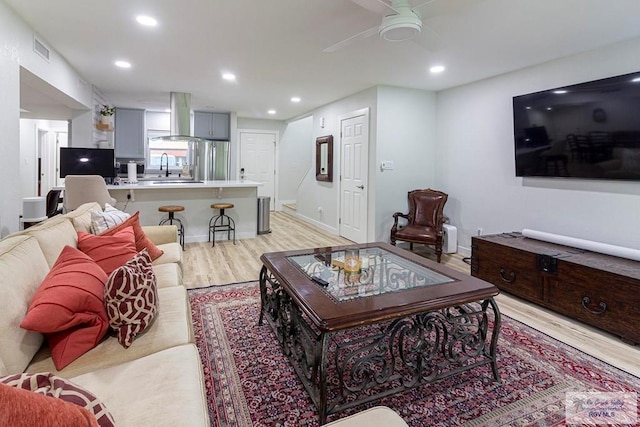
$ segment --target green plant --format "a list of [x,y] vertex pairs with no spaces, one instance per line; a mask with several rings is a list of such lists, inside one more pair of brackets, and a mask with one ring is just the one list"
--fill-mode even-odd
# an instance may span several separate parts
[[115,112],[115,107],[109,107],[108,105],[104,105],[103,103],[101,110],[100,108],[100,115],[105,116],[112,116]]

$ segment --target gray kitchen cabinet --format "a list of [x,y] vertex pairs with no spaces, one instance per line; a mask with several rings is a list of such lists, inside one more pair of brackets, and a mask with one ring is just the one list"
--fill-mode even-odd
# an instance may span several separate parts
[[145,110],[141,109],[116,108],[115,115],[115,152],[116,158],[124,158],[141,159],[145,158]]
[[210,112],[194,111],[194,136],[208,139],[229,141],[230,118],[228,113],[214,113]]

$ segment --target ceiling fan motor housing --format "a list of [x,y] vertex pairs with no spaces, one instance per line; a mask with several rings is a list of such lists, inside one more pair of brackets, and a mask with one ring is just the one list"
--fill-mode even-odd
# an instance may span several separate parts
[[421,32],[422,26],[422,21],[419,14],[412,10],[408,2],[400,0],[393,1],[393,8],[398,12],[384,17],[379,28],[379,36],[388,41],[403,41],[408,40],[416,36]]

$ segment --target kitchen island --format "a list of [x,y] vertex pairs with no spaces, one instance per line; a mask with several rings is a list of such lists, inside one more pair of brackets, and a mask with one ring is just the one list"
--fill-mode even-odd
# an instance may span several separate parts
[[[117,201],[116,207],[128,213],[140,212],[140,221],[142,225],[156,225],[167,215],[158,211],[158,207],[164,205],[183,205],[185,210],[174,215],[181,220],[185,228],[185,243],[208,241],[208,227],[210,218],[220,212],[209,207],[214,203],[233,203],[235,208],[224,211],[236,222],[236,239],[254,238],[257,234],[257,188],[263,184],[255,181],[241,180],[211,181],[193,181],[177,179],[156,178],[152,180],[142,180],[134,184],[107,185],[108,191]],[[226,239],[226,233],[218,233],[218,240]]]

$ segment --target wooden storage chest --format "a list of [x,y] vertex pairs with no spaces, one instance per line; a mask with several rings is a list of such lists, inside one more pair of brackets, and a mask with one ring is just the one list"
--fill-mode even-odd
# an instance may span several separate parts
[[495,285],[502,291],[507,292],[567,316],[620,336],[623,341],[635,344],[640,343],[640,262],[541,241],[524,237],[519,233],[503,233],[494,235],[472,237],[471,274]]

